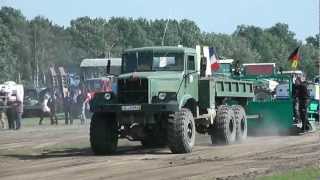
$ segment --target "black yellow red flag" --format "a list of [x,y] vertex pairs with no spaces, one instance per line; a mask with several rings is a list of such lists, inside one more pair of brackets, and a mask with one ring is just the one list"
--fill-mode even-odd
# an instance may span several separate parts
[[296,69],[298,65],[300,60],[300,56],[299,52],[300,46],[296,48],[290,55],[288,59],[288,61],[291,61],[291,67],[294,69]]

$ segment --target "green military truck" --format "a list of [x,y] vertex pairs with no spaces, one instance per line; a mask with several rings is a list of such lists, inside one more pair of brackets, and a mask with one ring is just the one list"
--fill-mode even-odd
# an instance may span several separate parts
[[244,108],[249,100],[254,97],[252,82],[230,79],[230,77],[200,76],[200,71],[205,72],[205,58],[200,58],[200,54],[194,49],[181,47],[162,47],[146,47],[126,50],[123,54],[121,73],[118,78],[117,91],[96,93],[90,104],[91,109],[93,113],[90,130],[90,141],[93,152],[98,155],[109,154],[116,151],[119,138],[126,138],[133,141],[141,141],[142,145],[147,147],[168,146],[173,153],[190,153],[195,143],[196,131],[203,134],[208,133],[211,137],[212,143],[220,143],[229,144],[246,139],[247,135],[247,129],[246,114]]

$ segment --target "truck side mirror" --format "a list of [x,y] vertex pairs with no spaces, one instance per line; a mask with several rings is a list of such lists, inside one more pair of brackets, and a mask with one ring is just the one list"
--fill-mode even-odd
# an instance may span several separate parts
[[207,64],[206,65],[207,61],[206,57],[201,57],[200,66],[200,77],[205,77]]
[[106,71],[108,75],[109,73],[110,75],[110,72],[111,60],[109,59],[107,63]]

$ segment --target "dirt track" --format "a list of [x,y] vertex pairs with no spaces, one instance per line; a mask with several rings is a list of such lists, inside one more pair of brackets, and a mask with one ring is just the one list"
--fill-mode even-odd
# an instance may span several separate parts
[[140,179],[242,179],[253,178],[260,175],[270,174],[279,171],[308,166],[316,166],[320,168],[320,133],[318,132],[301,136],[284,136],[250,137],[245,143],[225,146],[211,146],[208,136],[198,136],[196,140],[197,144],[191,154],[181,154],[179,155],[171,154],[167,148],[161,149],[143,149],[138,142],[130,143],[126,140],[120,140],[120,144],[117,154],[110,156],[93,156],[89,148],[88,135],[88,131],[89,125],[82,126],[78,125],[68,126],[61,125],[57,126],[28,127],[18,131],[0,130],[0,179],[5,180],[11,180],[24,179],[24,180],[47,179]]

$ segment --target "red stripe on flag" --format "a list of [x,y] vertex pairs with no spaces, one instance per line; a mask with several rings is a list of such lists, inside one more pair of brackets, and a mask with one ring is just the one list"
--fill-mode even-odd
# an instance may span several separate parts
[[218,62],[214,62],[216,63],[211,64],[211,70],[216,71],[220,68],[220,64]]
[[290,54],[288,59],[289,61],[300,60],[299,50],[300,46],[298,47]]
[[290,60],[292,61],[299,60],[300,59],[299,54],[296,54],[293,56],[292,57]]

